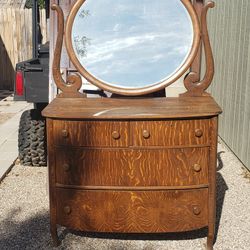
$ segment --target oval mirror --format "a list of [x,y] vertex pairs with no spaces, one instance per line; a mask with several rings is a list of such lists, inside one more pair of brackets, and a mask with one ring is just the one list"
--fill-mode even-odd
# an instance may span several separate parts
[[72,13],[67,24],[66,31],[69,29],[70,36],[66,41],[66,45],[71,59],[73,63],[83,76],[92,83],[112,92],[127,94],[143,92],[158,89],[171,83],[179,77],[186,71],[195,55],[198,45],[198,35],[193,31],[198,29],[198,22],[192,6],[189,0],[159,0],[155,1],[149,0],[79,0],[73,8]]

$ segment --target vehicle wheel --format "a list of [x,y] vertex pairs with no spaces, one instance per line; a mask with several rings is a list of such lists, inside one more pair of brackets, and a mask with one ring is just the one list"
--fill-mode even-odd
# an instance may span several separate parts
[[40,110],[33,109],[31,110],[24,111],[20,119],[18,138],[18,146],[20,163],[26,166],[34,166],[38,167],[47,165],[47,157],[46,142],[45,123],[45,119],[41,115]]

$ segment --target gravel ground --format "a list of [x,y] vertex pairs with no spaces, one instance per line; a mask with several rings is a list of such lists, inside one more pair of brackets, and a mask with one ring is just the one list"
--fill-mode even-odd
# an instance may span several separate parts
[[[47,168],[32,168],[16,165],[0,185],[0,249],[52,249],[49,231],[48,196],[47,187]],[[217,184],[218,182],[217,209],[217,238],[214,249],[227,250],[235,249],[242,250],[249,250],[250,240],[250,181],[249,174],[233,154],[224,146],[219,144]],[[63,239],[61,246],[57,249],[116,250],[188,250],[205,249],[206,237],[206,230],[201,230],[185,234],[180,234],[152,235],[148,236],[142,235],[137,236],[125,235],[89,234],[79,233],[60,228],[60,238]]]
[[12,96],[10,96],[10,91],[8,91],[0,90],[0,125],[2,124],[9,119],[15,115],[14,113],[5,113],[5,108],[11,105],[8,100],[12,98]]
[[1,113],[1,110],[0,112],[0,125],[7,121],[9,119],[13,117],[14,115],[15,114],[7,113]]

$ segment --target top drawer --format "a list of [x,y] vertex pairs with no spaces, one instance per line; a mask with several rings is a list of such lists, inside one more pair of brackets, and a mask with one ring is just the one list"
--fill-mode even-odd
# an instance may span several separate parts
[[129,143],[128,140],[128,122],[110,121],[76,121],[54,120],[53,125],[53,133],[55,145],[83,146],[112,147],[127,147]]
[[173,120],[151,121],[84,121],[54,120],[53,125],[53,133],[55,145],[82,146],[91,147],[126,147],[130,146],[135,147],[144,147],[151,146],[170,147],[202,145],[209,145],[210,130],[209,127],[209,119],[192,119],[190,120]]
[[209,119],[191,119],[189,120],[176,120],[154,121],[136,121],[131,123],[131,138],[133,146],[180,146],[184,145],[187,146],[196,145],[209,144]]

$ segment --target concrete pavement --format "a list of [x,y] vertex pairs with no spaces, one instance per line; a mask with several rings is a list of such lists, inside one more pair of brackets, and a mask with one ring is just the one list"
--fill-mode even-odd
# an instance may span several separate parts
[[33,105],[26,102],[20,102],[22,101],[17,102],[13,101],[13,96],[10,95],[6,98],[0,100],[0,115],[1,119],[0,128],[0,182],[12,166],[14,162],[18,156],[18,131],[20,116],[22,115],[23,111],[27,109],[32,109]]

